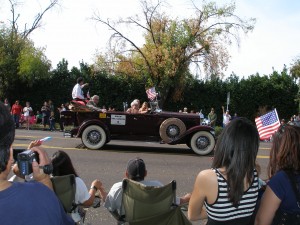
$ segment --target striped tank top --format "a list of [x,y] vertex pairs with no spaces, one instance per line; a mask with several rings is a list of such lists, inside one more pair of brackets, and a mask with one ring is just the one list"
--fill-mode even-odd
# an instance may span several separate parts
[[241,225],[244,224],[248,224],[255,209],[257,199],[258,195],[258,177],[256,169],[253,173],[254,178],[250,186],[244,193],[238,205],[238,207],[234,207],[228,198],[228,192],[227,194],[228,185],[226,180],[219,171],[218,169],[213,169],[217,175],[218,185],[218,195],[216,200],[213,204],[209,204],[205,201],[206,210],[208,215],[208,220],[207,225],[226,224],[237,224]]

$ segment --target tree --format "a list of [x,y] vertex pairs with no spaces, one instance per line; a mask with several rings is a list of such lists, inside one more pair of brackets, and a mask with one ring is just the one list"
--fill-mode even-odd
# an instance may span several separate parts
[[[105,25],[114,32],[112,33],[110,45],[114,47],[114,56],[105,62],[110,62],[115,74],[125,74],[133,76],[143,76],[144,78],[146,87],[156,86],[162,91],[162,103],[171,100],[176,101],[180,99],[187,79],[191,74],[190,69],[192,64],[195,64],[197,68],[203,68],[202,72],[206,74],[204,78],[208,79],[222,76],[222,70],[226,68],[229,58],[227,47],[235,41],[239,42],[239,35],[240,31],[246,33],[253,30],[255,19],[243,20],[234,14],[235,4],[233,3],[219,7],[214,2],[204,3],[201,8],[193,4],[195,12],[194,17],[180,20],[176,18],[174,19],[161,12],[165,2],[158,0],[157,5],[152,5],[148,1],[141,1],[143,13],[144,21],[137,16],[113,22],[109,20],[105,20],[96,15],[92,18]],[[140,47],[121,30],[123,25],[129,26],[133,25],[135,30],[139,28],[145,40],[144,45]],[[101,59],[106,57],[102,54]]]
[[29,39],[29,35],[35,30],[41,26],[41,21],[45,13],[57,4],[59,0],[51,0],[44,10],[37,14],[30,27],[25,24],[22,30],[17,22],[21,15],[16,12],[19,2],[16,0],[9,0],[11,8],[12,17],[9,21],[10,26],[3,25],[0,29],[0,96],[19,98],[25,95],[24,94],[26,89],[25,87],[32,86],[35,81],[48,75],[51,66],[50,62],[46,57],[44,53],[45,49],[35,47],[33,42]]
[[298,102],[298,112],[300,112],[300,56],[298,56],[298,57],[294,59],[290,69],[290,73],[292,77],[296,80],[298,80],[298,93],[296,97],[295,101]]

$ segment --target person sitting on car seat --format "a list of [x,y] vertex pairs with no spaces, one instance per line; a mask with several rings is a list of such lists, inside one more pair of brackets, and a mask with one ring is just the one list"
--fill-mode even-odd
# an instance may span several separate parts
[[99,96],[97,95],[95,95],[90,98],[92,99],[88,101],[86,105],[89,108],[94,111],[106,112],[106,109],[102,109],[98,107],[99,100]]
[[134,114],[139,113],[139,102],[136,98],[131,104],[131,108],[127,109],[127,111],[126,112]]
[[149,108],[148,107],[148,103],[147,102],[143,102],[143,103],[140,109],[139,108],[139,113],[143,114],[148,112]]

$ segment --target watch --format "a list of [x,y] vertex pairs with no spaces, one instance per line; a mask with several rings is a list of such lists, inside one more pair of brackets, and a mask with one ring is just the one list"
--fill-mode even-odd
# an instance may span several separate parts
[[94,189],[96,192],[98,190],[96,186],[95,187],[94,185],[90,187],[90,189]]

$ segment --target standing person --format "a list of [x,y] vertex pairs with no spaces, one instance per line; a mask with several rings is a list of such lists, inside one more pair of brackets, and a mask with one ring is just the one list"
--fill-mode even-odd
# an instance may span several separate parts
[[7,108],[10,112],[11,110],[11,106],[7,98],[4,99],[4,104]]
[[26,105],[23,109],[25,122],[26,124],[26,129],[29,130],[30,126],[31,115],[32,115],[33,110],[31,106],[30,105],[30,101],[29,103],[27,100]]
[[259,136],[256,127],[247,118],[238,118],[226,126],[219,137],[217,141],[215,152],[211,169],[201,171],[196,178],[189,205],[188,214],[189,219],[193,221],[208,218],[207,225],[216,224],[249,224],[252,218],[258,196],[258,176],[255,163],[259,145]]
[[40,168],[51,163],[47,154],[42,148],[36,147],[32,148],[31,150],[38,153],[39,157],[39,163],[35,161],[32,162],[32,168],[35,181],[29,182],[9,182],[7,179],[11,171],[13,161],[13,151],[12,146],[15,136],[15,124],[7,108],[0,102],[0,183],[0,212],[1,224],[10,225],[41,225],[75,225],[72,220],[64,211],[61,204],[52,189],[52,184],[49,175],[41,172]]
[[55,116],[54,112],[50,112],[49,122],[50,126],[50,131],[55,131]]
[[48,102],[46,101],[45,100],[44,104],[41,109],[41,112],[43,116],[42,121],[44,128],[45,131],[46,129],[46,125],[50,126],[49,121],[50,113],[50,109],[48,105]]
[[[60,176],[74,174],[75,176],[76,189],[75,194],[75,201],[76,205],[80,204],[87,207],[92,206],[97,190],[99,190],[100,195],[103,200],[105,200],[107,194],[100,180],[94,180],[91,185],[90,189],[88,190],[84,182],[78,175],[72,163],[71,159],[67,153],[63,151],[59,151],[55,152],[52,157],[53,172],[52,175],[55,176]],[[79,207],[76,207],[71,214],[72,217],[75,222],[79,222],[81,219],[81,217],[79,213],[80,209]]]
[[61,106],[57,108],[60,114],[60,119],[59,123],[60,127],[60,131],[64,131],[64,115],[61,113],[67,110],[64,104],[61,104]]
[[224,107],[225,106],[222,106],[223,116],[223,127],[224,127],[229,124],[229,123],[231,119],[231,114],[230,116],[228,108],[225,112]]
[[[270,179],[262,198],[255,222],[255,225],[284,224],[300,224],[300,149],[300,127],[291,125],[284,125],[279,128],[277,132],[273,135],[273,139],[268,168],[268,175]],[[286,223],[280,223],[282,218]],[[286,217],[284,219],[284,213]]]
[[217,114],[215,112],[214,108],[211,108],[211,110],[209,114],[208,115],[208,119],[210,122],[211,127],[215,128],[217,118]]
[[11,115],[12,113],[14,120],[16,129],[17,128],[19,128],[19,124],[22,111],[22,107],[19,103],[19,100],[16,100],[14,104],[12,106],[11,111]]
[[48,100],[48,105],[50,109],[50,112],[54,112],[54,105],[52,101],[53,100]]
[[88,83],[84,83],[84,81],[82,77],[79,77],[77,80],[77,84],[73,87],[72,94],[72,96],[73,100],[80,101],[84,102],[85,100],[84,94],[82,90],[84,87],[88,85]]

